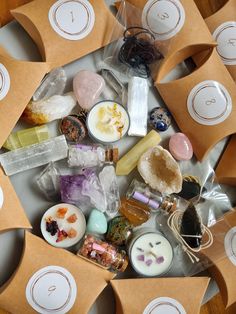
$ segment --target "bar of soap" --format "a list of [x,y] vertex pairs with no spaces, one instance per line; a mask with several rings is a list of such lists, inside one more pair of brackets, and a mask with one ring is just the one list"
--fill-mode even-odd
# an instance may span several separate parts
[[116,173],[118,176],[127,175],[137,166],[139,158],[140,158],[142,154],[146,152],[149,149],[159,144],[161,140],[160,136],[156,131],[152,130],[141,140],[125,155],[117,162]]
[[92,107],[97,101],[100,95],[103,91],[105,87],[105,82],[102,76],[99,75],[91,71],[83,70],[79,72],[78,72],[73,81],[73,87],[74,93],[81,108],[85,110],[89,111]]

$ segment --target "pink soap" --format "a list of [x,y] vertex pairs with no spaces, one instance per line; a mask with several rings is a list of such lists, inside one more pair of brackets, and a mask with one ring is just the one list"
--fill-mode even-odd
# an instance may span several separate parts
[[186,135],[182,133],[177,133],[173,135],[172,135],[169,142],[169,150],[173,157],[177,160],[189,160],[192,158],[193,154],[193,150],[192,145],[190,141]]
[[73,87],[74,93],[81,108],[82,108],[87,111],[89,111],[98,100],[99,97],[103,90],[104,90],[105,84],[103,77],[91,71],[83,70],[79,72],[78,72],[73,81]]

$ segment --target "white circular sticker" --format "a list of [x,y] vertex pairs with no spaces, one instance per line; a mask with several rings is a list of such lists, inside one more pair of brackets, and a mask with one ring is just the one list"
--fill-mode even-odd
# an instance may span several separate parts
[[57,33],[64,38],[71,40],[80,40],[87,36],[92,30],[94,26],[95,20],[95,13],[93,8],[91,4],[86,0],[59,0],[50,8],[49,13],[49,20],[53,29]]
[[155,299],[150,303],[148,305],[145,309],[143,313],[144,314],[186,314],[186,312],[184,308],[177,300],[167,297],[162,297]]
[[229,230],[225,237],[224,242],[225,250],[228,257],[231,262],[236,266],[236,227],[233,227],[233,228]]
[[1,101],[4,97],[5,98],[9,91],[10,87],[10,76],[6,68],[3,64],[0,63],[0,99]]
[[74,278],[69,271],[64,268],[57,266],[48,266],[37,271],[30,279],[27,285],[26,290],[26,297],[28,302],[33,309],[39,313],[44,314],[52,313],[63,314],[67,313],[73,306],[75,302],[77,294],[77,286]]
[[142,22],[143,26],[151,31],[155,36],[157,40],[166,40],[171,38],[177,34],[182,28],[185,22],[185,11],[182,5],[179,0],[148,0],[143,10],[142,17]]
[[4,196],[2,188],[0,186],[0,210],[2,208],[4,201]]
[[236,22],[232,21],[230,21],[222,24],[214,31],[213,36],[216,41],[217,41],[218,45],[216,49],[222,60],[226,65],[235,65],[236,63]]
[[218,82],[209,80],[210,81],[204,81],[195,86],[191,91],[188,97],[187,101],[187,105],[190,116],[197,122],[203,125],[214,125],[218,124],[222,122],[230,115],[232,108],[232,102],[230,94],[224,86]]

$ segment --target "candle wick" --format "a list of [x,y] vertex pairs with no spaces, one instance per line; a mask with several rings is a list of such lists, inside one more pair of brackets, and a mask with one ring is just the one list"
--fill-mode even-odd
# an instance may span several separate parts
[[156,258],[158,258],[157,254],[156,254],[152,251],[150,251],[149,254],[150,254]]

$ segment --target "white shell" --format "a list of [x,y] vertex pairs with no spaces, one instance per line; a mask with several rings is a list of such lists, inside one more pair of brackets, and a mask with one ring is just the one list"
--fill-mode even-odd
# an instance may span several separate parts
[[146,183],[152,188],[164,194],[180,193],[182,186],[182,177],[180,169],[178,164],[167,150],[163,149],[160,145],[150,149],[143,154],[140,159],[138,165],[138,170],[140,174]]

